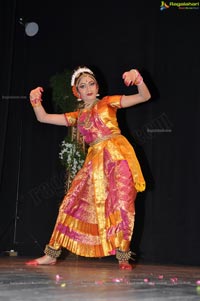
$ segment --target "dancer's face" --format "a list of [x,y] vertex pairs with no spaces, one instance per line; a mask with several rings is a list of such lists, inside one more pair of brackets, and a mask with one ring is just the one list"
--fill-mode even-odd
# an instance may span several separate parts
[[95,79],[89,75],[82,75],[80,79],[77,86],[78,93],[80,94],[80,98],[85,102],[90,102],[92,103],[95,99],[96,101],[96,96],[98,92],[98,85]]

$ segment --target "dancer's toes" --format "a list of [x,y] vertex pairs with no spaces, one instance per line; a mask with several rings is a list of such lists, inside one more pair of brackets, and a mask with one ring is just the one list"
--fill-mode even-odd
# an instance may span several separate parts
[[133,269],[132,265],[127,262],[120,262],[119,265],[119,269],[122,270],[132,270]]
[[26,265],[33,266],[37,266],[39,264],[37,260],[33,260],[25,262]]
[[25,264],[30,266],[45,265],[52,265],[56,264],[56,259],[51,257],[47,255],[44,256],[39,258],[37,258],[37,259],[26,262]]

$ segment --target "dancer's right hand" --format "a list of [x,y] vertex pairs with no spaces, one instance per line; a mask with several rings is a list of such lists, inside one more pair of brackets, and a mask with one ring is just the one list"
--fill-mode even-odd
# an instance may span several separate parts
[[30,101],[33,102],[38,103],[36,102],[41,102],[42,100],[42,92],[44,91],[42,87],[38,87],[36,88],[32,90],[31,89],[30,96]]

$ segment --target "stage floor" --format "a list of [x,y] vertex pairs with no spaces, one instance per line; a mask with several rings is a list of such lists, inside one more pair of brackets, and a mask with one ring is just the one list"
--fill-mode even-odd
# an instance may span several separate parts
[[94,259],[87,259],[74,256],[70,256],[53,266],[45,266],[31,267],[24,264],[27,258],[2,256],[0,259],[0,300],[5,301],[9,301],[13,300],[18,301],[34,301],[38,300],[43,301],[55,300],[64,301],[70,300],[103,301],[124,301],[129,300],[133,301],[138,300],[152,301],[157,300],[179,300],[181,301],[200,300],[200,267],[183,266],[161,265],[139,264],[131,271],[119,271],[116,260],[112,258]]

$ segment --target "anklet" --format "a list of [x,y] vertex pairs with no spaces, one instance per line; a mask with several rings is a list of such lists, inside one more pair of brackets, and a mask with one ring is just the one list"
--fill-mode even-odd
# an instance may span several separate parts
[[61,254],[61,249],[57,250],[56,250],[52,248],[48,245],[46,245],[44,252],[45,254],[53,258],[58,258]]
[[137,255],[133,252],[129,250],[130,251],[122,251],[118,249],[117,248],[116,255],[116,259],[120,262],[118,263],[123,262],[129,262],[130,258],[133,261],[135,261],[135,258],[133,256]]

